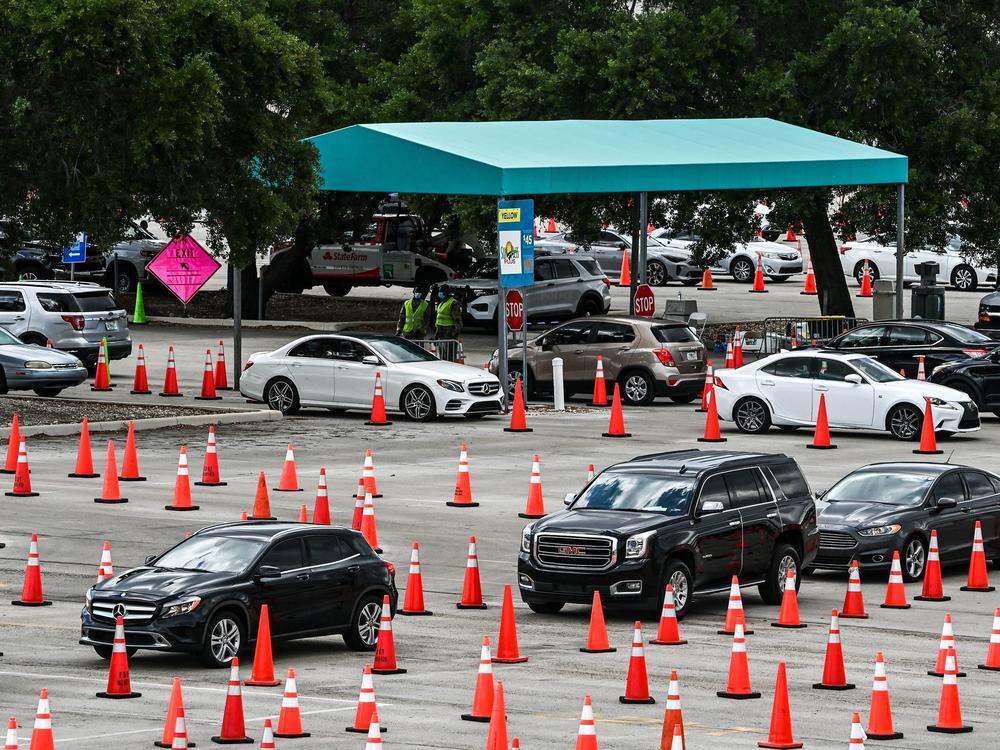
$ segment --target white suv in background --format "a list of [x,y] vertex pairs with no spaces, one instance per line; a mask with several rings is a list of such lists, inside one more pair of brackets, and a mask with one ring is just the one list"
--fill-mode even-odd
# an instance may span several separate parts
[[[794,275],[804,272],[802,253],[795,247],[774,242],[755,236],[748,242],[737,243],[732,251],[711,266],[713,274],[731,275],[738,283],[753,283],[758,257],[765,273],[772,281],[782,282]],[[686,251],[688,260],[691,256],[691,246],[700,239],[698,235],[682,232],[673,232],[665,228],[659,228],[650,235],[669,247]],[[694,284],[701,280],[703,268],[687,263],[680,267],[678,273],[683,283]]]
[[[942,284],[949,284],[959,291],[975,291],[980,284],[995,285],[997,280],[997,267],[984,267],[967,260],[960,252],[961,241],[956,235],[948,239],[948,245],[940,252],[932,248],[924,248],[908,251],[904,257],[904,282],[918,282],[920,278],[915,266],[920,263],[930,261],[938,263],[940,268],[938,276]],[[860,284],[867,259],[872,281],[882,277],[896,279],[896,244],[880,234],[861,241],[846,242],[840,248],[841,261],[844,274],[855,278]]]

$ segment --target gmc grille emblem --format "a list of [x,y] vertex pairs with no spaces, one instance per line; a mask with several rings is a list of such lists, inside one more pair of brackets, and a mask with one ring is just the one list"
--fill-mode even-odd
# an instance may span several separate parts
[[583,548],[576,546],[560,546],[557,550],[559,554],[565,555],[580,556],[585,554]]

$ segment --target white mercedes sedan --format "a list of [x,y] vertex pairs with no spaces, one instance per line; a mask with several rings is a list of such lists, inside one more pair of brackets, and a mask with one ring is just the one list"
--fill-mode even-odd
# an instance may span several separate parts
[[926,398],[931,402],[936,432],[943,435],[980,430],[979,411],[969,395],[938,384],[905,378],[876,360],[860,354],[841,354],[818,350],[800,350],[775,354],[737,369],[716,370],[714,387],[720,419],[733,422],[741,432],[763,433],[773,425],[783,429],[815,426],[821,396],[825,396],[828,421],[831,428],[884,431],[901,440],[916,440],[921,434]]
[[371,410],[376,374],[380,372],[386,409],[420,421],[451,415],[475,418],[500,412],[502,407],[499,379],[482,369],[441,360],[414,343],[394,336],[359,333],[311,335],[297,339],[273,351],[253,353],[246,361],[240,381],[240,391],[247,398],[265,403],[273,410],[292,415],[301,408],[316,407],[334,410]]

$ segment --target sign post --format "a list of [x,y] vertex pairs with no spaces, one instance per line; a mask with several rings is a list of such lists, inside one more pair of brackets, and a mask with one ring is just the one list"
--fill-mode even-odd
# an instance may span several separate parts
[[86,262],[87,236],[87,232],[82,232],[77,235],[76,241],[72,244],[63,248],[62,257],[62,263],[70,265],[70,281],[74,280],[75,263]]
[[[498,375],[505,394],[508,384],[507,331],[508,327],[507,298],[500,296],[505,289],[531,286],[534,282],[534,210],[533,199],[512,201],[497,200],[498,251],[498,303],[504,302],[504,315],[497,309],[498,329]],[[524,299],[522,294],[520,307],[523,319],[524,313]],[[526,344],[526,321],[522,321],[525,334],[525,348]],[[509,399],[505,399],[505,408],[509,408]]]
[[655,312],[655,297],[653,292],[648,284],[640,284],[636,289],[634,301],[635,315],[639,316],[652,318]]
[[522,385],[522,394],[526,396],[527,390],[527,367],[523,366],[527,363],[526,338],[527,332],[525,322],[526,313],[523,295],[519,289],[510,289],[505,293],[504,304],[504,314],[507,330],[514,333],[522,332],[523,346],[522,371],[521,375]]

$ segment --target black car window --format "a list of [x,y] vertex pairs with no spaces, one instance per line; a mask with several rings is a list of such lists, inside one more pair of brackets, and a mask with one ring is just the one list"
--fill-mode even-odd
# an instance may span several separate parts
[[916,327],[906,326],[892,326],[890,328],[886,343],[889,346],[918,346],[931,344],[941,338],[924,329]]
[[586,322],[578,322],[562,326],[553,330],[545,336],[546,344],[553,346],[561,346],[585,343],[588,340],[593,324]]
[[338,349],[336,340],[325,338],[317,338],[305,341],[295,347],[289,352],[289,356],[294,357],[300,357],[318,359],[335,359]]
[[992,483],[985,475],[978,472],[964,472],[964,477],[968,491],[968,494],[971,499],[977,499],[993,495],[996,492]]
[[273,566],[284,572],[304,567],[301,541],[297,538],[281,541],[266,552],[260,562],[260,566]]
[[786,497],[803,497],[811,494],[808,484],[798,466],[792,462],[782,464],[773,464],[768,467],[777,485]]
[[356,554],[353,549],[344,544],[340,537],[330,534],[314,535],[304,537],[310,566],[315,566],[328,564],[341,561]]
[[534,277],[536,282],[543,281],[548,281],[554,279],[554,274],[551,262],[538,260],[535,264]]
[[25,310],[25,305],[23,296],[20,292],[14,291],[0,291],[0,312],[20,312]]
[[698,338],[692,329],[686,326],[657,326],[650,329],[655,339],[662,343],[692,343],[698,341]]
[[73,295],[61,293],[38,293],[37,299],[41,308],[47,312],[57,313],[78,311],[78,307],[75,303]]
[[724,509],[731,509],[729,490],[724,475],[717,475],[708,478],[703,485],[699,496],[698,507],[702,507],[707,502],[718,502],[722,503]]
[[761,368],[762,372],[778,377],[801,378],[812,378],[812,358],[808,357],[787,357],[776,361]]
[[755,469],[743,469],[725,473],[724,476],[729,489],[730,500],[735,508],[744,508],[771,501],[771,498],[764,487],[759,472]]
[[123,309],[110,292],[78,292],[74,294],[80,311],[85,312],[103,312]]
[[551,261],[554,267],[556,277],[561,279],[568,278],[579,278],[580,274],[578,269],[572,261],[567,259],[560,259]]
[[852,367],[838,360],[823,358],[819,358],[817,365],[816,379],[828,381],[844,381],[848,375],[857,373]]
[[598,242],[602,245],[611,246],[616,246],[625,243],[623,239],[614,233],[606,231],[601,231],[600,233]]
[[633,341],[635,337],[634,329],[630,325],[614,323],[598,323],[594,343],[628,343]]
[[596,260],[585,258],[576,258],[577,262],[589,275],[599,277],[604,275],[599,266]]
[[933,491],[933,496],[936,501],[942,498],[948,497],[960,502],[965,501],[965,490],[959,473],[953,472],[940,478],[935,485]]
[[338,359],[360,362],[364,357],[373,354],[365,346],[357,342],[343,339],[339,340],[335,340],[336,350],[335,357]]
[[872,326],[870,327],[858,328],[840,337],[837,342],[837,348],[859,348],[876,347],[880,345],[881,339],[885,334],[886,328],[883,326]]

